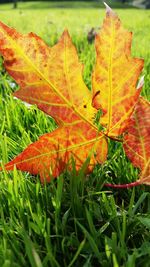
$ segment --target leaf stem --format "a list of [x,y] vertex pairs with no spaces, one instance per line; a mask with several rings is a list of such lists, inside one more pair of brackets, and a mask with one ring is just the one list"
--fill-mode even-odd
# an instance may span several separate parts
[[123,139],[121,139],[114,137],[109,136],[105,134],[105,136],[114,141],[120,142],[123,143]]
[[125,188],[123,189],[128,188],[132,188],[132,187],[141,185],[142,184],[138,181],[134,182],[125,184],[110,184],[108,183],[107,185],[107,183],[103,185],[107,187],[118,188]]
[[111,139],[111,140],[123,143],[123,138],[121,139],[122,138],[112,137],[108,135],[106,134],[108,133],[103,132],[104,136],[107,138]]

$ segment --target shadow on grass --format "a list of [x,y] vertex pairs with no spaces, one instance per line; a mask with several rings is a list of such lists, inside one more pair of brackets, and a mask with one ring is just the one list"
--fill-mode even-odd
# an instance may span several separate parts
[[[44,9],[59,8],[65,9],[70,8],[77,9],[86,8],[84,9],[95,8],[105,8],[105,7],[102,0],[95,0],[91,1],[42,1],[28,2],[24,2],[18,3],[18,9],[24,10],[26,9],[33,10]],[[127,3],[123,4],[119,2],[113,2],[110,0],[106,2],[113,8],[135,8]],[[1,4],[0,6],[0,10],[9,10],[13,8],[13,4],[6,5],[6,6]]]

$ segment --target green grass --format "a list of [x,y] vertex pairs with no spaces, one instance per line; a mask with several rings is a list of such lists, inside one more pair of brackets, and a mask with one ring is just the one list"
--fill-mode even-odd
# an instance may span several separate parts
[[[104,182],[124,183],[136,180],[138,176],[138,170],[132,166],[125,156],[120,143],[110,142],[108,161],[102,166],[96,166],[92,174],[86,177],[82,172],[77,176],[74,171],[62,175],[50,184],[41,185],[38,177],[34,177],[16,170],[10,173],[0,172],[0,267],[46,267],[50,266],[81,267],[95,267],[99,266],[128,267],[149,267],[150,257],[150,188],[145,186],[126,190],[111,190],[103,186]],[[93,7],[87,8],[56,8],[30,10],[28,3],[28,8],[24,9],[25,5],[21,4],[21,10],[10,10],[10,5],[3,5],[0,14],[0,19],[5,22],[23,32],[33,31],[40,35],[50,45],[54,45],[65,27],[69,28],[71,34],[78,51],[80,59],[85,65],[84,74],[84,79],[87,85],[91,87],[91,72],[95,58],[93,45],[89,45],[87,41],[87,32],[93,26],[100,27],[104,16],[104,10]],[[29,110],[21,101],[15,99],[11,96],[12,90],[12,81],[4,70],[1,61],[0,74],[0,156],[4,164],[24,149],[27,145],[36,140],[44,133],[52,131],[55,127],[54,121],[32,106]],[[134,37],[132,54],[145,58],[145,67],[143,72],[145,76],[145,84],[142,95],[150,100],[150,67],[149,50],[150,36],[149,32],[150,24],[150,11],[131,9],[118,9],[117,11],[126,27],[134,32]]]

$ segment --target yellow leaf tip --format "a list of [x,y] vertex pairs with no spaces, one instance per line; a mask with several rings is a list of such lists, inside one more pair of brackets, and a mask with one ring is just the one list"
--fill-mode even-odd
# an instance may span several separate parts
[[106,4],[108,3],[104,2],[104,4],[106,8],[106,15],[111,15],[116,16],[115,12],[109,7],[110,6]]
[[112,9],[108,6],[106,2],[104,2],[104,4],[106,8],[106,12],[112,12]]

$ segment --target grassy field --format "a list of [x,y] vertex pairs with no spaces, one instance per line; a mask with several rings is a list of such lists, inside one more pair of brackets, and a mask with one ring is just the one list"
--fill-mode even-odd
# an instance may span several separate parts
[[[138,170],[132,166],[125,156],[121,144],[110,142],[108,161],[102,166],[96,166],[92,174],[86,178],[82,173],[77,176],[74,171],[64,174],[50,184],[41,185],[38,177],[33,177],[27,173],[23,173],[16,170],[10,173],[2,172],[0,175],[0,266],[5,267],[63,267],[81,267],[95,267],[99,266],[106,267],[150,267],[150,187],[142,186],[137,188],[120,190],[111,190],[103,186],[104,182],[123,183],[132,182],[138,178]],[[64,28],[68,28],[78,51],[80,59],[84,64],[84,79],[87,85],[91,87],[91,72],[95,60],[94,45],[87,42],[87,34],[91,27],[97,28],[101,26],[105,11],[101,8],[97,8],[97,4],[76,3],[73,8],[67,7],[66,3],[61,2],[61,8],[51,4],[20,3],[18,10],[11,10],[11,5],[0,5],[0,20],[16,28],[22,32],[34,31],[43,38],[49,45],[53,45],[58,39]],[[55,127],[54,121],[39,111],[34,106],[29,109],[19,100],[13,99],[11,92],[17,88],[12,80],[4,70],[1,61],[0,69],[0,157],[4,164],[24,149],[27,145],[36,140],[44,133],[52,131]],[[134,32],[132,55],[145,58],[145,67],[143,72],[145,76],[145,83],[142,94],[150,101],[150,51],[149,47],[150,41],[150,11],[124,8],[115,9],[121,18],[125,27]]]

